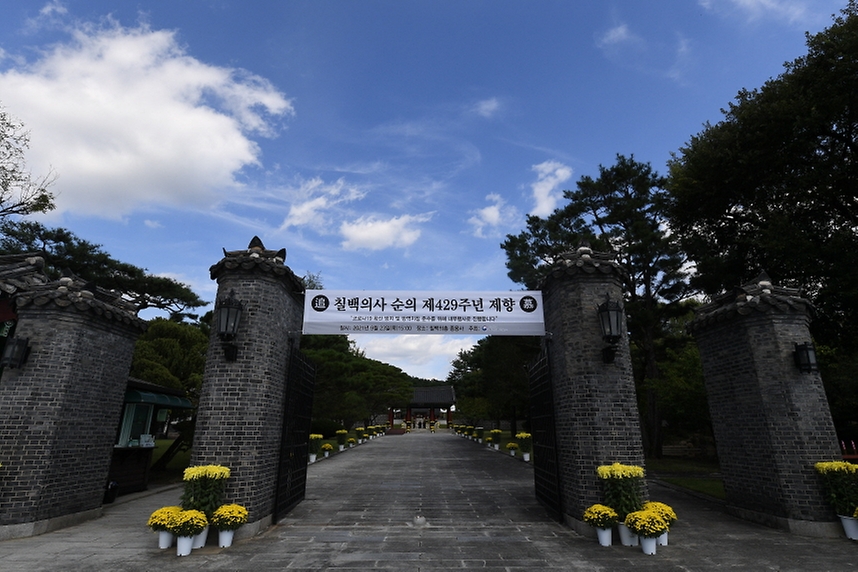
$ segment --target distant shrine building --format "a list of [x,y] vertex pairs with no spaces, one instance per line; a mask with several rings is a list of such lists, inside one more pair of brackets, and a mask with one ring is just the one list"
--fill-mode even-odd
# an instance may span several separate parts
[[[452,386],[440,386],[436,387],[416,387],[412,398],[405,412],[405,422],[410,423],[412,427],[419,422],[433,423],[442,418],[448,426],[452,424],[452,408],[455,404],[455,393]],[[393,425],[393,411],[391,410],[388,421]]]

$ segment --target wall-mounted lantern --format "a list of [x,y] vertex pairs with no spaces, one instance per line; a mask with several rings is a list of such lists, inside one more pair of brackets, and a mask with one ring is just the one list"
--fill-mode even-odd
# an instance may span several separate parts
[[231,290],[228,296],[218,301],[215,312],[216,322],[216,333],[221,340],[225,358],[228,361],[236,361],[237,357],[238,349],[237,345],[233,343],[237,333],[244,307],[244,303],[235,298],[235,291]]
[[796,343],[793,354],[796,365],[800,371],[807,373],[813,372],[818,370],[818,366],[815,349],[812,343],[806,342],[801,344]]
[[8,339],[4,348],[2,358],[0,358],[0,367],[19,368],[26,362],[29,354],[29,345],[28,347],[29,338],[13,338]]
[[612,300],[606,293],[606,301],[598,306],[598,315],[603,339],[607,345],[602,351],[603,359],[603,363],[613,363],[618,346],[623,333],[624,311],[619,302]]

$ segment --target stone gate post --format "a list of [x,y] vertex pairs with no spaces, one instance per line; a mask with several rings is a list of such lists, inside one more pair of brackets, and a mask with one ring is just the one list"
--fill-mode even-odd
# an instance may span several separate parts
[[136,315],[136,308],[124,303],[118,296],[72,278],[63,278],[58,281],[30,286],[17,292],[12,298],[18,320],[14,332],[15,339],[29,339],[30,356],[21,367],[4,369],[0,382],[0,510],[0,539],[37,535],[100,516],[102,503],[136,339],[146,326]]
[[236,532],[242,537],[250,536],[271,524],[275,498],[278,461],[282,429],[285,392],[289,360],[293,349],[297,350],[303,321],[303,283],[284,263],[285,249],[278,252],[267,250],[256,236],[246,250],[224,252],[224,258],[210,268],[211,277],[218,282],[218,302],[233,294],[243,304],[243,312],[236,337],[232,342],[236,351],[234,361],[230,361],[214,327],[207,354],[192,451],[192,465],[218,464],[229,467],[232,475],[227,484],[226,501],[241,504],[249,509],[249,522]]
[[819,372],[800,372],[794,360],[795,344],[811,343],[808,326],[813,310],[809,302],[799,297],[797,290],[773,286],[764,274],[754,282],[723,295],[700,309],[690,327],[700,351],[713,426],[728,504],[731,511],[745,518],[805,535],[835,536],[840,534],[839,525],[832,522],[834,514],[823,498],[813,466],[816,462],[839,459],[841,454]]
[[581,519],[583,511],[591,504],[603,501],[602,487],[596,473],[597,466],[614,462],[644,466],[639,418],[627,336],[624,328],[611,364],[606,362],[602,354],[606,344],[602,337],[597,308],[608,299],[619,302],[623,300],[622,269],[608,254],[593,252],[589,247],[583,247],[564,256],[565,260],[545,278],[542,288],[553,392],[555,429],[562,509],[567,524],[582,534],[595,534]]

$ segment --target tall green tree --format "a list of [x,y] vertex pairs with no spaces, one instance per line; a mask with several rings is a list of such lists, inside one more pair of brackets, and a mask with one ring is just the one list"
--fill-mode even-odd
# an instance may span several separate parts
[[348,428],[358,423],[371,424],[374,417],[386,413],[389,407],[405,407],[413,396],[413,387],[410,377],[399,368],[366,357],[347,336],[333,335],[303,336],[301,344],[302,351],[316,364],[316,378],[313,411],[314,420],[326,419],[335,421]]
[[207,334],[199,326],[158,318],[149,321],[146,331],[138,338],[132,359],[130,375],[151,383],[183,390],[194,402],[199,396],[209,339]]
[[667,195],[665,178],[657,174],[650,165],[618,154],[615,164],[609,167],[599,166],[599,177],[584,176],[578,181],[576,189],[563,192],[568,202],[546,218],[528,217],[527,230],[515,236],[509,235],[501,246],[506,252],[510,278],[533,289],[564,252],[572,251],[583,241],[590,242],[595,249],[614,253],[627,272],[625,277],[626,311],[635,364],[635,375],[644,423],[644,442],[648,455],[660,455],[661,423],[657,394],[660,378],[658,344],[670,319],[682,312],[680,302],[688,293],[687,277],[684,270],[685,258],[677,242],[666,226]]
[[696,268],[695,283],[706,292],[714,293],[744,284],[764,269],[777,284],[801,288],[818,310],[810,328],[817,347],[822,376],[838,435],[847,442],[858,439],[853,406],[858,390],[851,380],[858,357],[858,226],[858,2],[851,0],[827,30],[807,37],[807,54],[785,65],[783,72],[757,89],[740,91],[716,125],[707,124],[670,161],[671,225]]
[[779,284],[801,287],[821,312],[811,328],[818,342],[852,351],[858,348],[858,217],[858,4],[852,0],[828,29],[807,37],[807,54],[785,65],[784,72],[757,89],[743,89],[723,112],[724,118],[715,125],[708,124],[670,160],[671,228],[696,266],[695,283],[710,294],[743,284],[764,270]]
[[46,260],[45,272],[53,279],[59,278],[68,268],[77,276],[106,289],[121,292],[124,298],[141,309],[156,308],[169,312],[172,318],[180,321],[186,317],[197,318],[189,312],[206,304],[186,285],[169,278],[151,275],[145,269],[113,259],[100,245],[91,243],[62,228],[49,228],[37,222],[22,220],[5,220],[0,225],[0,254],[38,253]]
[[455,387],[457,412],[471,422],[491,419],[497,422],[504,420],[509,422],[511,428],[515,433],[518,420],[529,418],[529,386],[525,367],[539,351],[539,341],[533,337],[499,336],[489,336],[481,339],[468,350],[461,350],[453,362],[447,381]]
[[6,110],[0,107],[0,220],[12,216],[20,216],[49,211],[54,208],[54,196],[48,189],[56,177],[51,173],[41,178],[35,178],[27,167],[25,155],[29,145],[29,133],[21,122],[12,117]]

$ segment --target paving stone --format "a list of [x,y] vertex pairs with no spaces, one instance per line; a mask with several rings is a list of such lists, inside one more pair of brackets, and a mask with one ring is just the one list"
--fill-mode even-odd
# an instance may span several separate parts
[[[193,570],[266,572],[270,570],[297,571],[333,570],[339,572],[378,570],[421,572],[479,570],[484,572],[553,570],[576,571],[721,571],[726,569],[796,571],[855,570],[858,545],[845,539],[808,538],[760,526],[725,514],[719,503],[702,500],[652,481],[648,484],[651,498],[673,505],[680,519],[670,533],[670,544],[649,557],[635,547],[603,546],[550,519],[534,498],[532,468],[519,460],[442,431],[434,434],[416,431],[406,435],[382,437],[309,466],[307,498],[275,526],[254,537],[237,542],[228,549],[207,546],[179,559],[174,550],[157,550],[157,537],[144,526],[150,513],[161,506],[177,503],[182,490],[176,487],[151,494],[121,497],[97,520],[37,537],[0,541],[0,568],[3,572],[66,571],[176,571]],[[424,515],[428,525],[416,526],[414,516]]]

